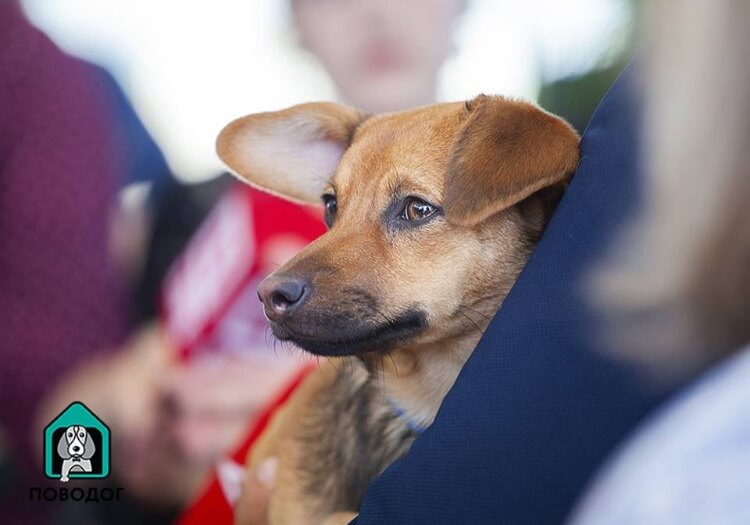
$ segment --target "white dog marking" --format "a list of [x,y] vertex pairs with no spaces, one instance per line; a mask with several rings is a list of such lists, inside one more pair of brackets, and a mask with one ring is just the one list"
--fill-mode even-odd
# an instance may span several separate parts
[[91,459],[95,453],[96,447],[86,428],[82,426],[68,426],[58,442],[57,449],[57,453],[63,460],[60,482],[69,482],[69,473],[74,472],[92,472],[92,466]]

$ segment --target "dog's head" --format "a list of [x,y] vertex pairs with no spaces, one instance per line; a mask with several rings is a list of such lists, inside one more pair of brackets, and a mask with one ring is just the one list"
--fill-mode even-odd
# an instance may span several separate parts
[[373,351],[388,351],[408,343],[430,342],[476,330],[497,308],[520,271],[578,162],[578,136],[567,123],[528,103],[481,95],[470,102],[435,105],[399,113],[367,117],[348,107],[327,103],[304,104],[279,112],[251,115],[230,123],[219,136],[217,147],[220,157],[239,176],[260,188],[299,202],[323,203],[329,231],[263,281],[258,290],[275,336],[289,340],[317,355],[347,355]]
[[64,433],[60,438],[57,445],[57,453],[62,459],[77,458],[90,459],[95,453],[96,447],[85,426],[74,425],[66,428]]

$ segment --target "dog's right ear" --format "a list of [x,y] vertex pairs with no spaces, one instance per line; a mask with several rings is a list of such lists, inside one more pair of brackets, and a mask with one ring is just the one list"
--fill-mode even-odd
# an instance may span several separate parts
[[249,115],[231,122],[221,132],[217,140],[217,153],[230,170],[246,181],[262,189],[292,200],[310,203],[320,203],[320,197],[331,178],[358,125],[364,118],[358,111],[342,105],[331,103],[310,103],[298,105],[281,111]]

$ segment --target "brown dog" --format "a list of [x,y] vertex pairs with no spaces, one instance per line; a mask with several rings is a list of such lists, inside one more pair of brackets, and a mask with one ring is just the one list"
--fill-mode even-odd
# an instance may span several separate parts
[[250,467],[271,455],[279,458],[279,471],[269,510],[271,524],[346,523],[355,516],[368,484],[390,464],[406,453],[417,434],[432,422],[444,397],[527,260],[578,161],[578,136],[567,123],[528,103],[482,95],[467,103],[442,104],[370,118],[344,106],[327,103],[303,104],[283,111],[246,116],[229,124],[218,137],[218,154],[237,175],[254,185],[293,200],[310,203],[323,202],[329,231],[262,282],[258,290],[274,334],[328,360],[313,373],[275,418],[248,458]]

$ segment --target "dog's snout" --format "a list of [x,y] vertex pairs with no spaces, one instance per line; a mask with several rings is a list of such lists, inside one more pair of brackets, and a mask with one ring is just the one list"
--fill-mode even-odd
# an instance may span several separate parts
[[80,447],[76,445],[77,446],[73,446],[72,449],[75,452],[79,452],[81,447]]
[[281,317],[289,315],[304,302],[308,287],[305,281],[297,277],[271,276],[260,283],[258,287],[258,294],[265,307],[268,317]]

